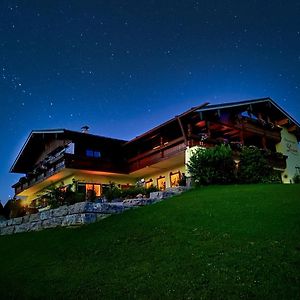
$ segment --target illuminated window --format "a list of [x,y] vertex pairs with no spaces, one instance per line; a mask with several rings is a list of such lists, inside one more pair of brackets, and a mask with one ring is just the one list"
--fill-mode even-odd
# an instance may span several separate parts
[[94,189],[96,196],[99,196],[97,197],[101,196],[101,185],[94,185]]
[[90,193],[89,192],[89,191],[93,191],[95,192],[95,196],[99,197],[99,195],[100,197],[102,192],[101,185],[99,184],[86,184],[86,194]]
[[171,171],[170,176],[170,186],[173,187],[179,186],[179,184],[181,177],[180,171],[173,173]]
[[166,181],[165,176],[160,176],[162,177],[157,178],[157,188],[160,190],[165,190],[166,186]]
[[152,187],[153,185],[153,181],[154,180],[150,179],[149,180],[145,182],[145,187],[148,188]]

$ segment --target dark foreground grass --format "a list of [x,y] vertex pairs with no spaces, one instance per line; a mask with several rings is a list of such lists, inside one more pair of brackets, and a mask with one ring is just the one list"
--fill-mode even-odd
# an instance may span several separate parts
[[179,196],[151,206],[129,211],[121,215],[111,217],[95,224],[75,229],[57,229],[34,233],[27,233],[0,237],[0,299],[34,299],[99,299],[225,299],[300,299],[300,185],[250,185],[248,186],[226,186],[210,187],[191,191]]

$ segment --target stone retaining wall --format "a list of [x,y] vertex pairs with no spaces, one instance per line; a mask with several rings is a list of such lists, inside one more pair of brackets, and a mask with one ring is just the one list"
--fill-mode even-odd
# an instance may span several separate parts
[[181,187],[171,188],[164,191],[151,193],[149,198],[140,198],[124,200],[123,202],[107,203],[82,202],[67,206],[62,206],[55,209],[51,209],[34,214],[29,215],[0,222],[0,234],[4,235],[23,232],[34,231],[50,228],[54,228],[60,226],[65,227],[92,223],[105,218],[113,214],[117,214],[129,209],[136,207],[152,204],[174,195],[182,193],[186,188]]

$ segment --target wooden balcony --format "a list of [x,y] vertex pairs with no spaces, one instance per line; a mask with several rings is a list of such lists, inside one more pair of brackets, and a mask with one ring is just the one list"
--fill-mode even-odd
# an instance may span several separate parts
[[31,187],[36,184],[40,183],[41,182],[65,168],[65,161],[62,156],[61,159],[54,165],[53,165],[48,169],[43,171],[37,172],[34,174],[27,175],[27,177],[22,177],[22,180],[21,180],[13,186],[15,189],[15,194],[17,195],[21,193],[23,191]]
[[183,138],[179,138],[177,139],[172,141],[155,149],[145,152],[134,157],[129,159],[129,171],[130,173],[151,165],[172,157],[176,155],[185,151],[186,147]]
[[12,186],[14,187],[16,195],[29,188],[45,180],[55,174],[66,168],[71,169],[75,169],[88,170],[108,172],[125,174],[128,173],[128,169],[125,165],[120,162],[114,162],[100,158],[82,157],[77,156],[72,154],[63,153],[47,163],[47,168],[43,169],[39,167],[35,169],[35,171],[20,179],[19,182]]
[[276,169],[283,170],[287,167],[286,162],[287,156],[284,155],[280,153],[274,152],[264,152],[264,155],[268,161],[270,165],[271,166]]
[[73,155],[69,154],[65,154],[65,162],[66,168],[86,170],[99,171],[108,172],[112,173],[127,174],[128,170],[127,163],[120,157],[108,159],[82,156]]
[[[256,125],[248,122],[243,124],[243,129],[245,134],[248,132],[251,134],[254,134],[260,136],[264,136],[269,139],[273,140],[274,142],[279,143],[281,139],[280,129],[276,127],[273,129],[267,128],[263,128]],[[242,128],[241,126],[238,126],[238,128]]]

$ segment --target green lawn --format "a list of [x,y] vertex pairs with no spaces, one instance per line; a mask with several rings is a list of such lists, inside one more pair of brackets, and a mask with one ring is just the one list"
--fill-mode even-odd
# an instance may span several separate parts
[[300,299],[300,185],[246,185],[209,187],[190,191],[184,194],[154,205],[125,212],[94,224],[74,229],[57,229],[0,237],[0,298],[34,299],[96,299],[246,299]]

